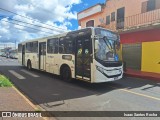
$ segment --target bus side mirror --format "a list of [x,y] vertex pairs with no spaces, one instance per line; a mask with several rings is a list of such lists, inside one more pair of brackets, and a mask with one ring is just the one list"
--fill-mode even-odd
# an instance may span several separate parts
[[96,50],[99,49],[99,41],[97,40],[95,40],[95,48]]

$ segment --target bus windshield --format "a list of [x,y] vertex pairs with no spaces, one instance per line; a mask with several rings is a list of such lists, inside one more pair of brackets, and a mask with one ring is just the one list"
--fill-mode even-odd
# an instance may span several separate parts
[[98,43],[97,47],[98,46],[95,52],[95,55],[97,59],[104,61],[118,61],[119,59],[117,52],[117,50],[120,48],[118,48],[120,44],[119,41],[119,36],[117,34],[107,30],[98,28],[96,29],[95,30],[95,45],[97,41]]

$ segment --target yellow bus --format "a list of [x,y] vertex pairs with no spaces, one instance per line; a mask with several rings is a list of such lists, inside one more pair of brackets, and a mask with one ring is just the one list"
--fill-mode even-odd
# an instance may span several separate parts
[[18,62],[29,69],[36,69],[58,75],[60,75],[62,79],[66,80],[70,80],[73,78],[80,80],[86,81],[92,83],[96,83],[112,81],[118,80],[122,78],[123,74],[123,67],[122,60],[121,62],[117,53],[117,49],[120,44],[120,39],[119,35],[111,31],[98,27],[90,27],[92,28],[87,28],[79,30],[69,32],[57,35],[55,35],[43,38],[25,41],[18,44]]

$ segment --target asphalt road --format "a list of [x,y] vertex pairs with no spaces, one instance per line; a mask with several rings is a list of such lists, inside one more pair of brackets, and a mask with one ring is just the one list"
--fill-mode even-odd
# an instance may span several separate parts
[[[152,81],[150,80],[126,77],[118,81],[106,83],[92,84],[81,81],[75,80],[70,83],[60,80],[58,76],[35,70],[29,71],[24,67],[20,66],[17,61],[18,60],[13,60],[0,57],[0,72],[6,75],[14,83],[16,87],[20,90],[34,102],[34,104],[40,105],[43,108],[48,111],[160,111],[160,82]],[[106,118],[102,117],[101,119],[109,120],[120,119],[120,120],[127,119],[125,120],[132,119],[138,119],[133,117],[129,118]],[[60,117],[57,119],[64,120],[69,120],[72,118]],[[153,119],[154,120],[160,118],[141,118],[139,119],[149,120]],[[83,119],[77,117],[76,119]],[[98,118],[91,118],[94,119],[100,119]],[[90,119],[89,117],[84,119]],[[74,116],[72,119],[75,119]]]
[[18,66],[19,64],[18,65],[18,60],[16,59],[12,59],[4,57],[1,57],[0,55],[0,66]]

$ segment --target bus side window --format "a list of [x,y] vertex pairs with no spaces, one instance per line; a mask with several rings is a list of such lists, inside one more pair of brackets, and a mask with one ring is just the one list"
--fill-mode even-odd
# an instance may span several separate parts
[[59,53],[63,53],[64,54],[65,53],[64,50],[65,52],[64,47],[64,38],[60,38],[59,43]]
[[18,52],[21,53],[22,51],[22,44],[18,44]]
[[66,54],[72,54],[73,52],[73,41],[71,37],[67,36],[68,37],[60,38],[59,45],[59,53]]
[[27,53],[31,53],[32,51],[32,47],[30,42],[28,43],[26,43],[26,51]]
[[49,39],[47,42],[47,53],[58,53],[58,38],[52,38],[54,39]]
[[71,37],[67,37],[66,40],[66,45],[65,43],[66,50],[66,54],[72,54],[73,52],[73,41]]
[[81,40],[77,40],[77,54],[78,56],[82,56],[82,48],[83,50],[82,45],[82,41]]
[[55,43],[54,48],[54,53],[58,53],[58,48],[59,44],[58,46],[59,42],[58,44],[58,39],[56,39],[54,45]]
[[38,53],[38,41],[34,41],[36,42],[33,42],[33,46],[32,51],[34,53]]

